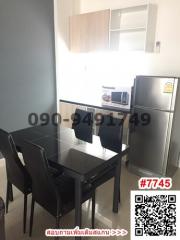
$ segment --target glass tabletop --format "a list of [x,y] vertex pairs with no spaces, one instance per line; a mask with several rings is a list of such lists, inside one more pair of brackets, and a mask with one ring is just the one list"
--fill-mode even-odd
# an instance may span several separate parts
[[[25,129],[17,131],[12,133],[13,138],[19,150],[24,141],[28,141],[38,145],[44,148],[47,157],[49,161],[54,167],[58,167],[63,168],[71,173],[76,175],[87,176],[92,174],[99,169],[104,168],[104,167],[110,165],[117,160],[118,154],[102,147],[100,140],[98,136],[93,136],[93,140],[92,144],[83,141],[76,138],[73,129],[63,128],[59,126],[50,125],[46,126],[38,126]],[[121,148],[125,148],[124,144]]]

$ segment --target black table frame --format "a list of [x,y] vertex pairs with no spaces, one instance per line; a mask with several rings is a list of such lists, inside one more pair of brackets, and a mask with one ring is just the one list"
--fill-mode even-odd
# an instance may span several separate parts
[[[48,158],[50,165],[51,165],[58,168],[58,167],[62,169],[63,166],[64,173],[68,176],[75,179],[75,228],[77,225],[80,229],[82,225],[82,205],[81,207],[82,199],[82,182],[89,179],[91,177],[98,171],[107,168],[107,164],[102,165],[101,164],[100,169],[96,169],[86,176],[83,175],[73,171],[73,170],[66,169],[63,165],[57,164],[57,165],[52,162]],[[108,163],[108,164],[113,163],[117,164],[116,165],[115,169],[114,182],[113,205],[113,211],[114,213],[118,213],[119,198],[120,192],[119,193],[120,188],[120,184],[121,164],[121,160],[123,156],[127,154],[129,149],[128,150],[128,146],[127,149],[121,153],[117,154],[105,163],[109,162]],[[19,143],[17,142],[15,137],[15,143],[17,147],[18,151],[21,151],[21,147]],[[26,129],[24,129],[12,133],[12,135],[16,134],[16,136]],[[77,237],[74,239],[80,240],[81,238],[82,237]],[[21,141],[23,140],[22,138]]]

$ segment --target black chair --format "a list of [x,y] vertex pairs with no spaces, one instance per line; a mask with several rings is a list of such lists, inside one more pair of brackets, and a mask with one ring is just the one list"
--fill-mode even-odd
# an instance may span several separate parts
[[79,109],[76,109],[74,116],[73,122],[72,125],[73,130],[74,128],[75,135],[78,139],[91,143],[92,143],[93,129],[93,113],[91,112]]
[[23,232],[25,233],[26,229],[26,225],[27,205],[27,198],[28,194],[32,192],[31,185],[31,179],[26,169],[21,162],[18,156],[16,149],[15,144],[11,135],[5,131],[1,129],[0,130],[0,149],[2,154],[5,159],[6,164],[7,182],[6,204],[6,213],[8,213],[8,207],[10,199],[11,201],[13,200],[12,185],[13,185],[19,189],[24,195],[24,205],[23,224]]
[[0,198],[0,238],[1,240],[5,240],[5,227],[4,220],[5,208],[4,203],[2,198]]
[[111,150],[117,153],[121,153],[122,149],[122,145],[123,127],[124,119],[121,119],[115,118],[110,115],[102,115],[102,121],[100,125],[99,132],[98,134],[100,138],[101,144],[104,148]]
[[[113,118],[111,115],[102,115],[101,123],[99,129],[99,135],[102,147],[103,147],[110,150],[120,154],[122,156],[128,153],[122,151],[122,145],[123,127],[124,119]],[[106,182],[107,181],[114,177],[115,177],[117,163],[114,164],[110,166],[109,166],[105,169],[94,176],[93,177],[90,181],[94,188],[95,189]],[[119,203],[120,201],[120,188],[119,190]],[[119,164],[120,169],[121,168],[121,164]]]
[[[74,179],[69,178],[62,174],[56,179],[52,178],[48,171],[48,161],[46,157],[44,149],[39,146],[35,145],[31,143],[25,142],[22,149],[23,153],[24,160],[27,167],[28,171],[31,176],[32,180],[32,200],[30,222],[30,230],[29,234],[31,237],[32,233],[33,222],[34,208],[35,202],[41,206],[56,218],[56,228],[59,228],[60,218],[64,215],[69,212],[73,209],[75,205],[74,195]],[[93,207],[92,212],[93,220],[92,218],[92,223],[94,223],[95,201],[95,193],[90,184],[83,184],[83,190],[82,203],[91,198],[92,198],[92,203]]]

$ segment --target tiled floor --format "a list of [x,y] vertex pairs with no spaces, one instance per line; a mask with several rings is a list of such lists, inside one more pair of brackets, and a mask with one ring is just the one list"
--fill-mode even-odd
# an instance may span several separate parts
[[[134,189],[138,189],[137,184],[139,177],[131,173],[123,166],[122,170],[121,181],[121,202],[120,209],[118,214],[114,214],[112,211],[112,203],[113,181],[108,182],[102,186],[97,190],[96,209],[96,227],[109,228],[122,228],[130,231],[130,191]],[[19,191],[14,188],[14,201],[10,204],[9,209],[9,213],[5,216],[6,222],[6,230],[7,240],[24,240],[29,239],[27,232],[25,235],[22,232],[22,223],[23,195]],[[39,206],[36,206],[35,210],[34,225],[32,240],[39,240],[46,239],[44,232],[46,228],[54,227],[55,219]],[[0,159],[0,194],[5,200],[6,176],[4,161]],[[91,227],[90,217],[91,211],[90,207],[90,203],[88,200],[83,206],[83,227]],[[61,222],[62,228],[66,227],[73,228],[74,216],[74,211],[62,218]],[[173,189],[180,190],[180,168],[173,178]],[[120,239],[126,240],[130,240],[130,233],[126,237],[112,237],[111,239],[115,240]],[[28,200],[28,211],[30,208],[31,196]],[[28,212],[28,226],[29,224],[29,210]],[[93,238],[94,240],[98,240],[98,238]],[[67,238],[65,239],[69,240],[72,238]]]

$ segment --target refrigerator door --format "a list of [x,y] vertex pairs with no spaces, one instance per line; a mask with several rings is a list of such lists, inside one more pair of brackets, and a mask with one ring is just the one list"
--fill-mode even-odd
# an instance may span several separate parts
[[167,162],[167,155],[169,147],[169,139],[168,135],[171,130],[171,126],[169,126],[169,121],[170,115],[173,115],[173,113],[165,112],[151,109],[147,110],[139,108],[134,108],[134,113],[141,119],[142,114],[146,113],[151,116],[151,120],[149,124],[143,127],[141,120],[138,125],[130,128],[130,145],[129,164],[130,168],[133,167],[137,169],[139,173],[146,172],[154,173],[157,175],[165,175],[166,168]]
[[137,76],[135,80],[135,85],[134,106],[140,106],[142,107],[155,109],[167,111],[174,111],[175,100],[177,88],[177,79],[173,78],[152,77],[146,76]]

